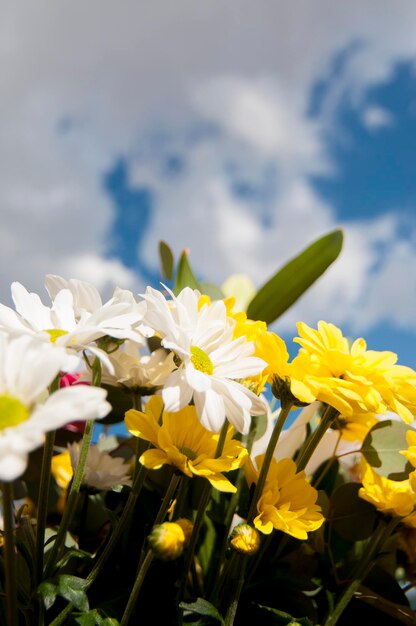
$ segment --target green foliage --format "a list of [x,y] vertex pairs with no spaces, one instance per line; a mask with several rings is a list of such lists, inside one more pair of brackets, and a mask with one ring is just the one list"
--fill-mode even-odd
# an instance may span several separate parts
[[200,285],[193,272],[189,263],[188,258],[188,252],[185,250],[183,250],[179,260],[173,290],[176,296],[180,291],[186,287],[189,287],[193,289],[197,289],[201,290]]
[[57,594],[64,598],[79,610],[84,612],[89,610],[89,605],[87,596],[85,591],[88,586],[88,582],[81,578],[70,575],[62,575],[58,577]]
[[330,499],[330,507],[328,517],[328,523],[330,523],[340,536],[350,541],[360,541],[371,536],[375,526],[377,518],[376,510],[373,506],[358,496],[360,485],[356,483],[346,483],[337,488]]
[[159,254],[161,265],[161,275],[169,280],[171,280],[173,276],[174,262],[174,258],[173,253],[171,249],[166,242],[161,240],[159,243]]
[[77,616],[73,620],[74,624],[81,626],[119,626],[119,622],[117,619],[109,617],[103,617],[97,609],[92,610]]
[[400,452],[407,449],[406,433],[410,430],[410,427],[401,421],[385,420],[374,425],[363,442],[361,450],[368,463],[377,470],[377,473],[387,478],[398,481],[407,479],[409,474],[414,469],[407,460]]
[[326,270],[336,259],[341,251],[343,240],[343,233],[339,230],[335,230],[316,241],[289,262],[261,287],[249,304],[247,314],[250,319],[262,320],[270,324],[283,314]]
[[[194,603],[187,603],[183,602],[179,605],[184,611],[184,616],[185,618],[191,615],[197,615],[214,619],[214,623],[218,623],[222,626],[224,626],[224,621],[221,615],[214,605],[209,602],[203,598],[198,598]],[[186,621],[189,625],[190,623],[195,624],[195,622]]]

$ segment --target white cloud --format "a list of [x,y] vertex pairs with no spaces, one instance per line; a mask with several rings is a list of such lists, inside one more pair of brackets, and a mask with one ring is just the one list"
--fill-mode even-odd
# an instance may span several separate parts
[[365,108],[362,114],[362,120],[365,127],[370,130],[377,130],[381,128],[388,127],[392,125],[394,121],[392,114],[386,109],[382,107],[378,106],[370,106]]
[[[115,211],[102,184],[103,176],[121,154],[129,161],[131,184],[147,184],[154,195],[155,210],[142,252],[148,264],[156,266],[157,241],[163,237],[176,249],[191,247],[191,260],[199,273],[220,282],[230,273],[244,270],[258,282],[313,239],[339,225],[335,210],[321,199],[310,183],[310,174],[332,172],[324,134],[343,130],[334,127],[334,110],[347,97],[361,110],[369,88],[388,79],[396,62],[416,55],[414,29],[416,6],[412,0],[394,4],[357,0],[341,5],[328,0],[290,4],[241,1],[238,9],[219,0],[207,3],[179,0],[171,6],[165,2],[140,3],[130,0],[119,3],[104,0],[64,3],[41,0],[32,4],[15,2],[3,8],[0,26],[0,74],[3,78],[0,111],[0,210],[2,225],[0,236],[0,289],[7,295],[11,280],[19,280],[31,289],[40,290],[45,273],[54,272],[96,281],[104,290],[111,281],[134,287],[135,276],[118,261],[105,258]],[[414,257],[397,233],[401,216],[391,215],[388,228],[383,221],[347,223],[344,256],[281,323],[288,326],[297,315],[307,318],[323,315],[368,327],[387,317],[406,328],[416,328],[411,314],[391,305],[386,296],[393,292],[404,301],[393,272],[403,274]],[[312,120],[306,113],[312,88],[318,79],[329,75],[334,54],[358,41],[341,70],[331,78],[319,118]],[[170,151],[184,158],[184,169],[175,176],[165,174],[164,161]],[[364,123],[381,126],[387,119],[375,105],[363,112]],[[235,193],[235,187],[241,180],[255,191],[250,197]],[[213,131],[197,139],[191,131],[207,123]],[[158,132],[167,138],[161,148],[148,139]],[[389,254],[380,255],[388,244]]]

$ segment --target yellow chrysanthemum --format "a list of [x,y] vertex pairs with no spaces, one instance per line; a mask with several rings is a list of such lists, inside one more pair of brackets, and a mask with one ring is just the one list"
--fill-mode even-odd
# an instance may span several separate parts
[[340,330],[332,324],[320,320],[317,331],[301,322],[297,324],[299,336],[293,340],[300,344],[301,348],[298,355],[291,364],[293,377],[292,392],[298,397],[308,402],[315,398],[332,406],[345,416],[367,413],[385,413],[388,409],[397,412],[407,423],[413,419],[412,411],[416,410],[416,375],[411,369],[396,365],[397,355],[387,351],[382,352],[367,350],[366,342],[360,337],[351,346]]
[[[255,343],[255,354],[266,362],[267,366],[263,372],[263,375],[272,386],[273,394],[280,399],[283,404],[287,401],[291,401],[298,405],[304,402],[305,392],[307,395],[307,404],[315,400],[308,389],[302,390],[300,396],[294,391],[295,387],[294,371],[292,366],[289,362],[289,354],[284,340],[273,332],[267,331],[257,335]],[[295,381],[299,384],[302,385],[300,381]]]
[[158,469],[164,465],[170,464],[174,466],[186,475],[190,477],[194,475],[204,477],[218,490],[226,492],[235,492],[236,488],[222,473],[236,469],[243,465],[247,457],[247,451],[240,442],[232,439],[233,433],[232,426],[228,430],[222,453],[219,457],[215,458],[219,436],[204,428],[199,420],[194,406],[187,406],[176,413],[163,412],[163,402],[160,396],[153,396],[147,404],[144,413],[131,409],[126,413],[125,422],[128,429],[132,434],[152,443],[156,447],[143,453],[139,460],[146,467],[150,469]]
[[[259,499],[257,505],[258,516],[254,520],[255,527],[264,534],[270,534],[274,528],[299,539],[307,539],[307,533],[317,530],[324,521],[321,509],[316,503],[318,492],[307,480],[304,471],[296,473],[296,463],[291,459],[287,458],[277,461],[273,457],[268,473],[262,495]],[[246,466],[246,474],[249,484],[257,482],[258,473],[250,460]],[[259,471],[264,458],[263,454],[255,459]]]
[[411,514],[416,504],[416,495],[413,490],[409,479],[401,481],[394,481],[380,475],[364,460],[362,462],[362,487],[359,491],[359,496],[372,504],[381,512],[386,514],[405,518]]
[[226,307],[227,315],[235,321],[234,338],[244,336],[247,341],[254,341],[263,333],[267,330],[267,324],[263,321],[249,319],[244,311],[234,311],[236,300],[234,297],[227,297],[224,301]]

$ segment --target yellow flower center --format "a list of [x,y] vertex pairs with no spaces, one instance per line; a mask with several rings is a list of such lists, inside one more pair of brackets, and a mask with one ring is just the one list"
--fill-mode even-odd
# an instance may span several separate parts
[[206,352],[200,348],[196,346],[191,346],[190,351],[192,355],[191,360],[192,363],[197,370],[212,376],[214,369],[212,362]]
[[64,335],[68,334],[68,331],[60,329],[45,329],[44,332],[48,333],[50,337],[50,342],[55,343],[58,338]]
[[29,416],[29,411],[25,405],[21,401],[16,398],[5,395],[1,395],[0,398],[0,430],[10,427],[16,426],[27,419]]

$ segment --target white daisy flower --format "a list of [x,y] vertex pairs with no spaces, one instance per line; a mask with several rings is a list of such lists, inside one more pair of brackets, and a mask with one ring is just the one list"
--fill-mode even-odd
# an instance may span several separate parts
[[108,355],[114,370],[114,374],[108,373],[104,368],[102,374],[102,382],[114,386],[123,386],[130,389],[149,390],[163,386],[168,376],[177,367],[174,361],[174,354],[171,352],[167,353],[165,349],[159,348],[148,354],[141,354],[139,346],[134,342],[127,340],[120,349],[113,353]]
[[[130,475],[130,466],[120,457],[113,457],[106,451],[100,449],[99,445],[92,445],[89,449],[83,476],[82,484],[95,489],[104,491],[109,490],[116,486],[121,485],[131,486],[132,482]],[[67,444],[74,473],[79,461],[80,451],[81,445],[78,443]]]
[[79,353],[87,348],[105,363],[111,371],[111,364],[104,352],[92,344],[96,341],[107,336],[121,340],[128,338],[140,343],[144,342],[143,333],[148,332],[141,323],[145,308],[144,303],[136,303],[131,292],[116,290],[114,297],[103,305],[96,288],[87,283],[73,279],[69,281],[57,276],[48,276],[46,280],[47,289],[51,295],[52,303],[50,307],[44,305],[37,294],[28,292],[19,282],[13,282],[11,289],[16,311],[0,303],[0,329],[12,336],[24,334],[34,335],[46,342],[50,342],[67,353],[68,357],[64,367],[68,371],[73,371],[80,363]]
[[243,336],[233,340],[234,321],[227,316],[224,302],[220,301],[200,305],[200,293],[187,287],[176,297],[168,290],[173,300],[168,301],[159,291],[148,287],[144,296],[147,303],[147,310],[144,321],[162,336],[162,345],[171,350],[181,358],[181,365],[169,375],[162,391],[166,411],[173,412],[178,411],[193,400],[201,422],[207,429],[216,432],[220,430],[226,418],[239,432],[247,433],[250,427],[251,415],[259,415],[267,412],[263,401],[239,381],[257,375],[265,368],[266,364],[263,360],[254,356],[254,342],[248,342]]
[[45,432],[56,429],[74,420],[85,420],[104,417],[111,409],[111,405],[105,400],[106,392],[102,389],[81,385],[63,388],[48,396],[48,388],[61,369],[65,356],[63,352],[55,350],[49,344],[43,343],[30,336],[10,338],[0,334],[0,480],[9,481],[16,479],[25,471],[29,452],[43,444]]

